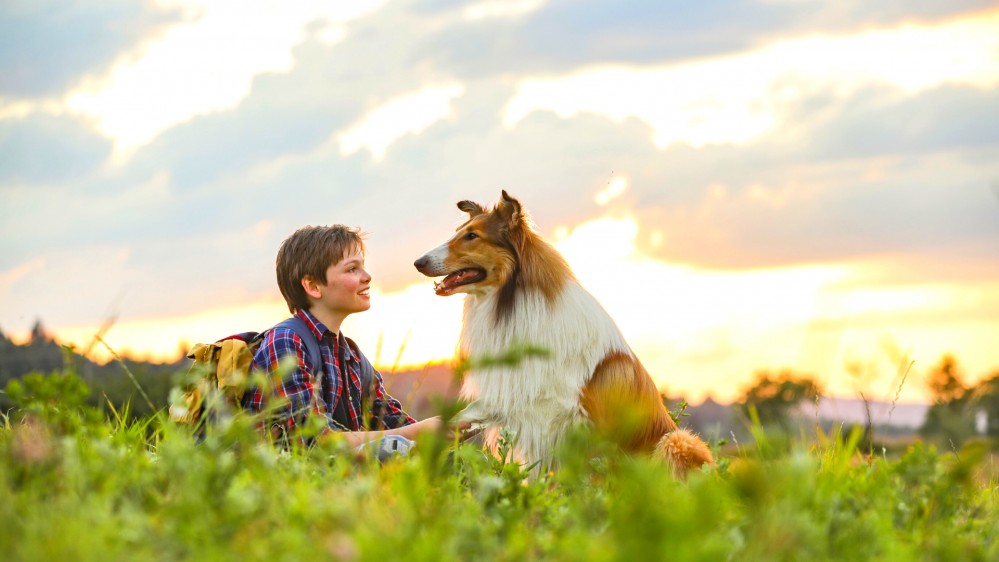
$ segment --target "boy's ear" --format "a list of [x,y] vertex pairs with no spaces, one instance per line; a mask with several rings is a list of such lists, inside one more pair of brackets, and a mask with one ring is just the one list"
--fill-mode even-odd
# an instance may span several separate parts
[[307,275],[301,279],[301,284],[307,296],[308,296],[314,299],[320,299],[322,295],[319,284],[312,276]]

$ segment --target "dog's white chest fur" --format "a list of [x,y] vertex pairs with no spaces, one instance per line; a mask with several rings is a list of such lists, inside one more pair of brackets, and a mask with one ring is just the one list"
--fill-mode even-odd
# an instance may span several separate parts
[[569,426],[586,415],[580,404],[580,393],[596,367],[611,351],[631,353],[617,326],[596,300],[578,284],[569,281],[554,304],[550,304],[539,290],[518,292],[513,312],[504,320],[495,323],[496,293],[483,296],[470,294],[466,297],[463,323],[459,343],[460,353],[466,357],[498,356],[518,344],[531,344],[548,350],[548,357],[529,357],[512,367],[493,367],[470,371],[462,389],[463,397],[475,401],[468,415],[503,427],[515,433],[517,449],[526,462],[548,461]]

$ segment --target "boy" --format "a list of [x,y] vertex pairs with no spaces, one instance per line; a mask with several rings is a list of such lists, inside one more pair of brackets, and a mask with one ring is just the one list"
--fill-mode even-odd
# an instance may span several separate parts
[[[277,255],[276,268],[278,285],[291,313],[301,320],[318,342],[322,358],[322,369],[312,369],[306,357],[309,347],[294,330],[280,325],[267,331],[254,355],[252,368],[271,374],[284,357],[296,357],[296,365],[272,391],[290,402],[269,422],[272,435],[294,435],[310,415],[318,415],[325,421],[320,440],[338,433],[355,447],[390,435],[413,440],[419,432],[440,430],[441,418],[433,417],[417,422],[403,411],[399,402],[386,393],[380,374],[373,370],[354,342],[342,335],[341,324],[348,315],[369,310],[371,277],[364,268],[364,245],[359,231],[342,225],[310,226],[299,229],[283,242]],[[243,401],[243,406],[255,412],[262,409],[266,399],[263,389],[249,390]],[[364,368],[373,371],[371,386],[362,405],[361,373]],[[408,441],[395,439],[401,441],[408,449]]]

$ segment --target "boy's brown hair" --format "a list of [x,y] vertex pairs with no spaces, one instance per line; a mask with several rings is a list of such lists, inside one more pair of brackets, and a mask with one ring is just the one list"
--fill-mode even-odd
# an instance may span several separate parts
[[276,258],[276,271],[279,288],[292,314],[301,309],[308,309],[311,303],[300,281],[308,276],[323,284],[327,281],[326,272],[329,267],[341,261],[350,252],[358,250],[363,254],[365,250],[361,230],[338,224],[330,226],[308,226],[300,228],[282,242]]

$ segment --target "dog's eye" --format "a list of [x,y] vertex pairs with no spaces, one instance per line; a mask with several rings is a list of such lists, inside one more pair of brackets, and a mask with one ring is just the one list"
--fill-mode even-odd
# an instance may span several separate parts
[[479,236],[474,232],[469,232],[462,238],[467,241],[471,241],[477,239]]

